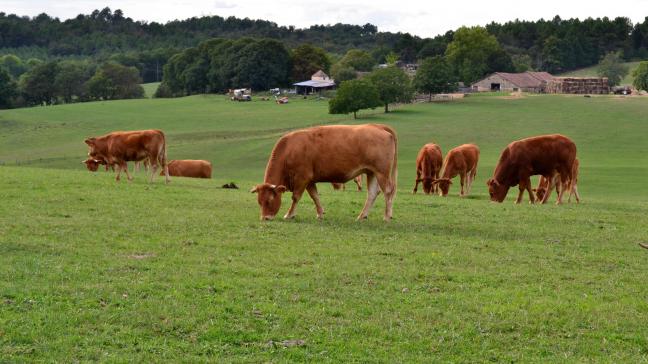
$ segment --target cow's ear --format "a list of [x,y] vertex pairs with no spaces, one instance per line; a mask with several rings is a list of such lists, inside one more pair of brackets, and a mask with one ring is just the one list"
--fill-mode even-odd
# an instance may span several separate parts
[[250,193],[257,193],[258,191],[258,186],[254,186],[250,191]]
[[275,191],[279,193],[283,193],[286,192],[287,188],[283,185],[280,185],[275,187]]
[[87,145],[91,145],[90,146],[95,144],[96,138],[92,137],[93,138],[89,138],[84,141]]

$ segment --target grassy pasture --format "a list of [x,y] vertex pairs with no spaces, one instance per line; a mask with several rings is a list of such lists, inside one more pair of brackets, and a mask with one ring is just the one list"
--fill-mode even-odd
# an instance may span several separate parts
[[[646,150],[648,103],[642,98],[531,96],[521,98],[477,97],[450,103],[407,105],[390,114],[366,113],[360,121],[326,114],[326,103],[300,99],[279,107],[271,102],[233,103],[220,96],[197,96],[179,99],[121,101],[2,111],[0,119],[0,258],[0,361],[169,361],[454,362],[515,361],[530,362],[581,361],[648,362],[648,289],[645,278],[647,252],[639,249],[636,242],[648,242],[647,159]],[[366,195],[352,191],[334,192],[326,183],[320,186],[326,219],[317,222],[312,202],[304,196],[294,221],[259,222],[257,201],[246,189],[261,180],[266,159],[277,137],[287,130],[312,124],[378,122],[394,125],[399,135],[399,188],[391,224],[380,221],[384,204],[380,196],[368,222],[354,222]],[[514,189],[504,204],[489,204],[484,182],[491,174],[501,149],[512,139],[557,131],[573,137],[580,149],[582,205],[513,206]],[[204,158],[214,162],[214,181],[175,178],[170,185],[145,183],[141,173],[134,182],[115,184],[112,173],[88,173],[79,162],[87,152],[82,139],[110,131],[160,127],[168,134],[169,158]],[[459,143],[476,142],[483,150],[473,196],[460,200],[456,183],[447,198],[411,194],[417,148],[433,139],[446,151]],[[217,186],[234,180],[242,190],[223,190]]]

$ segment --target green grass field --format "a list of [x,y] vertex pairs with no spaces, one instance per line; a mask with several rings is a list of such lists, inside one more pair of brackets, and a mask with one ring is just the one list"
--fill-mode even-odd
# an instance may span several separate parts
[[[452,103],[408,105],[388,114],[363,111],[361,119],[328,115],[325,101],[295,100],[281,107],[271,102],[232,103],[223,96],[208,95],[166,100],[146,99],[0,111],[0,304],[0,362],[47,361],[242,362],[648,362],[648,286],[645,282],[648,253],[636,244],[648,241],[648,156],[645,151],[648,103],[644,98],[530,96],[517,99],[498,97],[470,97]],[[350,188],[341,193],[322,183],[319,190],[326,213],[323,221],[316,220],[313,202],[304,196],[294,221],[259,222],[255,196],[246,191],[261,180],[272,145],[282,133],[305,125],[376,122],[392,125],[399,134],[399,183],[392,223],[382,222],[384,202],[380,196],[367,222],[355,222],[366,196]],[[514,205],[515,188],[503,204],[489,203],[485,185],[505,144],[524,136],[561,132],[575,139],[581,164],[579,188],[584,202],[578,205]],[[160,127],[168,136],[169,158],[203,158],[214,163],[214,180],[173,179],[171,184],[145,182],[141,172],[132,183],[115,183],[113,173],[89,173],[80,163],[87,151],[83,138],[112,131]],[[422,143],[436,141],[446,151],[458,144],[475,141],[483,151],[472,197],[460,199],[456,182],[448,198],[412,194],[415,156]],[[225,191],[218,186],[234,180],[242,189]],[[282,213],[286,210],[290,194],[286,194]]]
[[[577,70],[567,72],[559,75],[561,77],[566,77],[570,76],[577,77],[598,77],[598,65],[588,67]],[[620,82],[621,85],[632,85],[633,81],[632,73],[638,66],[640,62],[636,61],[634,62],[626,62],[625,64],[628,68],[629,72]]]
[[142,84],[143,87],[145,92],[145,97],[150,98],[152,98],[155,93],[157,90],[160,84],[160,82],[153,82],[155,83],[150,83]]

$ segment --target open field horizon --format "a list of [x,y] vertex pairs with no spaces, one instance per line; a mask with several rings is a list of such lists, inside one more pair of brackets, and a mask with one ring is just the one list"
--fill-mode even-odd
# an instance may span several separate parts
[[[646,152],[648,102],[642,97],[527,95],[520,97],[470,97],[451,103],[403,105],[387,115],[377,110],[360,113],[361,119],[327,114],[326,101],[294,99],[282,106],[269,102],[233,103],[221,95],[205,95],[174,99],[149,99],[90,103],[0,111],[0,257],[0,361],[210,361],[243,362],[506,362],[648,362],[648,287],[644,282],[647,252],[636,245],[648,241],[648,156]],[[393,222],[382,222],[383,197],[379,196],[367,222],[354,221],[366,198],[349,184],[345,192],[333,191],[329,184],[318,184],[326,216],[318,222],[311,199],[302,197],[295,221],[259,222],[256,198],[247,190],[261,181],[269,154],[278,136],[290,130],[313,125],[369,122],[391,124],[399,136],[399,175]],[[538,205],[512,204],[518,189],[512,187],[504,204],[489,203],[485,182],[491,176],[501,150],[512,140],[545,133],[563,133],[576,141],[581,167],[579,183],[582,204]],[[151,185],[141,172],[133,182],[114,182],[114,173],[88,172],[80,162],[88,152],[83,139],[116,130],[132,130],[159,128],[167,134],[169,159],[208,159],[214,164],[213,181],[176,178],[167,186],[160,177]],[[456,145],[473,141],[481,147],[480,165],[471,197],[459,198],[456,179],[447,198],[411,193],[417,149],[430,140],[439,143],[444,153]],[[240,190],[220,189],[221,184],[234,181]],[[281,213],[285,212],[291,195],[286,193]]]

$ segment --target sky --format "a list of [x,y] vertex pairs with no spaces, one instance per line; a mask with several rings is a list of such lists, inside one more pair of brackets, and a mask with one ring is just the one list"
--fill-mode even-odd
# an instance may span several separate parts
[[406,32],[423,37],[431,37],[462,26],[486,25],[492,21],[501,22],[517,19],[530,20],[551,19],[556,15],[566,18],[609,17],[626,16],[635,22],[641,22],[648,14],[648,0],[603,1],[599,0],[582,1],[562,0],[525,1],[519,0],[411,0],[401,3],[396,0],[180,0],[17,0],[0,0],[0,11],[11,14],[34,16],[44,12],[60,19],[72,18],[81,13],[88,14],[95,9],[101,9],[107,6],[113,10],[122,9],[125,15],[136,20],[163,22],[197,16],[214,15],[269,20],[281,25],[293,25],[301,29],[316,24],[333,24],[337,23],[360,24],[371,23],[378,26],[379,31]]

